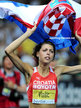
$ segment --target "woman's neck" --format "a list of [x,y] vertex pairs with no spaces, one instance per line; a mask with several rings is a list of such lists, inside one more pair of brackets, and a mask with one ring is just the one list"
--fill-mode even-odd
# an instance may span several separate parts
[[38,72],[41,74],[39,75],[46,76],[49,74],[49,65],[43,64],[39,64],[38,67]]

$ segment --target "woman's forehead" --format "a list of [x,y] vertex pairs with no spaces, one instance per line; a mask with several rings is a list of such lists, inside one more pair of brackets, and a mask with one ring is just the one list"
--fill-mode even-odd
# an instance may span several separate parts
[[53,49],[53,46],[49,44],[46,43],[42,45],[41,48],[49,48]]

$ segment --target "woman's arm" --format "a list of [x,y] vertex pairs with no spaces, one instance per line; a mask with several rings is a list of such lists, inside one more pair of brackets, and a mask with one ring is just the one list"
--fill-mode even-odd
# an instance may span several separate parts
[[31,70],[34,68],[28,64],[21,61],[21,59],[13,52],[28,38],[36,29],[36,23],[32,29],[30,29],[28,28],[26,32],[20,37],[11,43],[5,50],[5,52],[9,57],[15,65],[20,71],[24,73],[25,72],[29,73],[31,76]]
[[75,74],[76,74],[81,72],[81,65],[78,65],[74,66],[56,66],[55,69],[56,75],[58,76],[62,74],[72,74],[70,75]]
[[78,65],[74,66],[64,66],[63,72],[61,73],[68,74],[76,74],[81,72],[81,65]]

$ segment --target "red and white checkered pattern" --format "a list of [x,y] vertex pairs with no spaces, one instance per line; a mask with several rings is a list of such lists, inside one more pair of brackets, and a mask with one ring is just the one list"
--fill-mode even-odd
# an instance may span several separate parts
[[54,9],[43,19],[44,21],[44,29],[47,34],[51,36],[55,36],[59,35],[61,31],[65,21],[66,21],[66,20],[71,14],[71,12],[68,8],[64,7],[58,7]]

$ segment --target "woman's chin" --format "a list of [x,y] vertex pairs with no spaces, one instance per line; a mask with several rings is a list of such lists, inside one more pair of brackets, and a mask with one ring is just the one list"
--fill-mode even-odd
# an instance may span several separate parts
[[45,62],[42,63],[46,65],[50,64],[50,62],[49,61],[45,61]]

